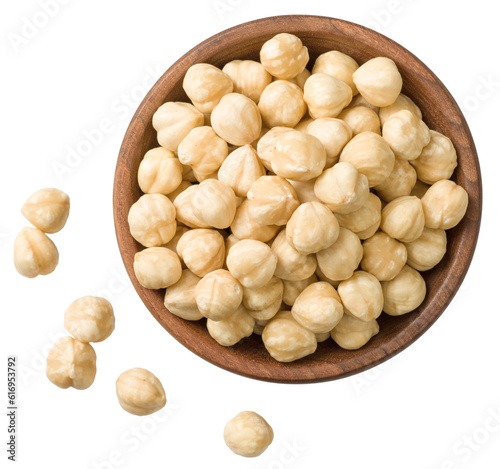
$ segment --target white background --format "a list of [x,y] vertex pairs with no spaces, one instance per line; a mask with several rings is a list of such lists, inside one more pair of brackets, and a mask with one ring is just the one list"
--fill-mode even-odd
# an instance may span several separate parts
[[[6,354],[19,356],[18,468],[186,468],[203,467],[260,469],[330,467],[353,469],[369,467],[391,469],[494,468],[500,460],[500,313],[498,305],[498,209],[500,70],[498,59],[500,33],[491,1],[390,0],[329,2],[324,0],[118,1],[65,1],[45,24],[40,0],[2,3],[0,17],[2,71],[0,75],[1,133],[0,201],[1,353],[0,380],[6,379]],[[473,263],[460,292],[438,322],[411,347],[385,364],[363,374],[334,382],[301,386],[264,383],[239,377],[206,363],[172,339],[146,310],[126,277],[116,243],[112,215],[112,188],[115,163],[123,135],[137,105],[159,75],[191,47],[223,29],[255,18],[290,13],[318,14],[346,19],[376,29],[411,50],[439,76],[466,113],[479,153],[484,183],[484,209],[481,235]],[[108,296],[115,308],[117,328],[109,339],[95,346],[99,361],[96,381],[87,391],[60,390],[45,378],[45,357],[53,341],[63,333],[63,312],[74,299],[88,294]],[[72,207],[66,228],[52,237],[60,250],[60,264],[52,275],[27,280],[16,273],[12,261],[12,244],[17,232],[27,224],[19,209],[29,194],[42,187],[57,187],[70,194]],[[139,418],[122,411],[116,400],[114,382],[121,372],[136,365],[150,369],[162,380],[170,404],[154,417]],[[226,421],[245,408],[260,412],[274,427],[275,443],[256,460],[237,457],[225,446],[221,435]],[[65,163],[69,149],[87,145],[87,154],[59,178],[53,167]],[[107,133],[89,149],[86,134],[103,125]],[[7,436],[5,417],[0,427],[2,445]],[[4,446],[1,451],[1,467],[9,467]],[[33,20],[40,24],[34,28],[25,25]]]

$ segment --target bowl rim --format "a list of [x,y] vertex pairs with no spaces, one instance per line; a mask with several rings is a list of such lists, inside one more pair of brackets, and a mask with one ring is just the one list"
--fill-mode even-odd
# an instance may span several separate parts
[[[121,146],[116,167],[113,192],[113,207],[115,230],[120,253],[131,281],[140,298],[152,314],[172,336],[184,346],[203,359],[223,369],[243,376],[260,380],[281,383],[304,383],[323,382],[350,376],[364,371],[386,361],[407,348],[426,332],[442,314],[454,297],[465,277],[472,261],[479,234],[482,208],[482,182],[478,156],[470,130],[464,116],[455,100],[441,81],[422,61],[404,47],[384,35],[361,25],[340,19],[314,15],[282,15],[262,18],[237,25],[215,34],[191,49],[169,67],[153,86],[138,107],[128,127]],[[356,356],[337,363],[323,362],[313,369],[298,374],[294,365],[276,362],[271,373],[267,367],[252,363],[250,367],[241,360],[226,356],[223,350],[207,354],[207,349],[194,338],[191,342],[180,331],[184,320],[175,317],[164,308],[165,312],[174,318],[172,323],[166,324],[163,315],[151,305],[151,291],[140,286],[135,277],[130,256],[135,243],[128,230],[127,216],[128,210],[121,199],[122,183],[130,177],[130,172],[119,163],[124,161],[131,145],[138,145],[148,123],[142,119],[142,111],[156,94],[159,87],[167,82],[175,69],[197,62],[196,58],[212,47],[237,33],[243,40],[256,28],[265,28],[271,37],[281,31],[299,35],[306,22],[313,22],[339,35],[347,37],[346,29],[364,39],[368,38],[398,52],[396,63],[410,61],[417,67],[423,79],[435,84],[439,92],[447,102],[449,112],[454,120],[454,127],[463,131],[462,140],[469,152],[468,169],[472,177],[474,191],[473,198],[469,192],[469,211],[474,212],[467,226],[467,236],[462,236],[459,246],[467,252],[465,258],[452,260],[446,281],[446,288],[437,308],[432,311],[428,308],[418,315],[405,327],[383,344],[376,347],[368,347],[361,359]],[[449,275],[454,267],[459,269],[458,274]],[[282,29],[285,22],[286,31]]]

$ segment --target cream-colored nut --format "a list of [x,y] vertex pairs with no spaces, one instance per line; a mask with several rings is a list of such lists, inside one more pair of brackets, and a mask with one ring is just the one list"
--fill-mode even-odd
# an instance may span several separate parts
[[195,217],[204,224],[220,229],[228,228],[231,224],[234,218],[236,211],[236,197],[231,187],[223,182],[213,179],[207,179],[199,184],[193,194],[191,201],[192,210]]
[[[234,234],[230,234],[226,239],[225,237],[225,257],[227,263],[227,261],[228,253],[232,246],[241,241]],[[227,268],[226,263],[224,268]]]
[[224,96],[219,103],[214,109],[211,116],[212,127],[218,135],[230,144],[239,146],[250,144],[260,136],[262,125],[262,119],[258,108],[254,101],[244,95],[237,93],[231,93]]
[[176,217],[179,223],[181,223],[191,228],[207,228],[211,225],[204,223],[194,214],[193,205],[193,198],[199,187],[199,185],[191,185],[175,197],[174,202],[174,206],[176,210]]
[[177,151],[180,143],[189,133],[193,129],[204,125],[204,116],[192,104],[181,102],[167,102],[158,108],[153,117],[153,127],[158,133],[157,138],[160,145],[170,151]]
[[165,196],[161,194],[145,194],[138,199],[131,207],[128,214],[128,220],[130,232],[134,239],[146,247],[160,246],[169,242],[175,235],[177,226],[176,219],[176,210],[172,202]]
[[267,242],[274,238],[280,227],[276,225],[266,225],[259,223],[251,216],[250,209],[250,201],[244,200],[238,208],[237,207],[236,214],[230,228],[232,233],[239,239],[253,239],[264,242]]
[[331,338],[331,331],[327,331],[329,332],[319,333],[317,333],[315,334],[317,342],[317,343],[321,343],[326,341]]
[[421,154],[423,149],[430,142],[430,133],[429,129],[425,123],[411,112],[407,110],[402,110],[392,115],[391,119],[387,120],[383,126],[382,133],[383,137],[388,143],[396,157],[410,161],[416,159]]
[[285,225],[299,205],[297,195],[292,185],[284,178],[277,176],[263,176],[254,182],[247,195],[250,214],[253,219],[259,223],[266,225]]
[[303,204],[309,202],[321,202],[317,197],[314,192],[314,186],[316,179],[314,179],[307,181],[303,182],[299,181],[287,180],[292,185],[295,190],[298,199],[300,204]]
[[321,54],[315,61],[312,71],[313,74],[320,73],[324,73],[343,81],[345,83],[351,88],[353,96],[359,93],[353,81],[352,75],[359,67],[358,63],[351,57],[341,52],[334,50]]
[[332,330],[331,335],[332,339],[342,348],[348,350],[356,350],[364,346],[373,337],[379,333],[380,328],[376,320],[364,321],[345,313],[338,325]]
[[256,151],[259,141],[271,130],[265,127],[262,127],[261,131],[258,138],[251,143],[251,145]]
[[279,310],[283,296],[283,281],[277,277],[273,277],[267,284],[260,288],[253,289],[244,287],[243,290],[243,298],[242,303],[248,311],[250,315],[256,319],[261,320],[271,319]]
[[416,172],[408,161],[396,158],[394,165],[393,170],[386,180],[381,184],[374,187],[380,198],[386,202],[389,202],[399,197],[411,195],[410,194],[415,185],[417,178]]
[[407,110],[413,113],[417,118],[422,119],[422,112],[418,107],[410,98],[405,95],[401,93],[393,104],[379,109],[379,116],[382,126],[387,121],[392,118],[394,114],[402,110]]
[[424,209],[421,200],[414,196],[405,196],[395,199],[386,205],[382,211],[382,218],[380,228],[391,237],[403,242],[411,242],[420,237],[423,231],[425,223]]
[[222,70],[226,74],[232,79],[234,86],[233,91],[244,95],[250,98],[256,103],[258,103],[262,93],[267,85],[271,84],[272,77],[265,69],[261,63],[251,60],[233,60],[225,65]]
[[337,218],[340,226],[344,227],[357,234],[361,239],[365,239],[366,237],[364,232],[373,231],[368,237],[372,235],[379,227],[381,219],[381,201],[376,195],[370,192],[364,205],[358,210],[344,214],[337,213]]
[[410,194],[412,196],[417,196],[421,200],[429,188],[430,186],[417,179],[417,180]]
[[47,275],[54,271],[59,261],[59,254],[55,245],[46,234],[37,228],[28,227],[24,227],[19,233],[15,239],[14,244],[14,264],[17,271],[22,275],[29,278],[33,278],[39,275]]
[[46,375],[51,382],[57,386],[64,389],[71,387],[80,390],[86,389],[91,386],[94,381],[96,373],[96,354],[93,348],[90,344],[81,342],[71,337],[64,337],[56,342],[51,349],[47,357]]
[[339,296],[333,286],[326,282],[316,282],[305,288],[298,296],[292,308],[292,314],[295,320],[300,324],[316,334],[326,333],[331,331],[338,323],[341,319],[344,313],[343,306]]
[[54,188],[45,188],[37,191],[30,196],[21,208],[22,215],[34,226],[45,233],[55,233],[61,230],[65,225],[69,214],[70,206],[70,200],[68,195],[62,191]]
[[[300,74],[293,78],[289,80],[292,83],[298,86],[303,90],[305,85],[305,83],[310,76],[311,76],[311,73],[306,67]],[[273,80],[274,82],[278,79],[274,78]]]
[[399,95],[402,87],[402,78],[395,63],[391,59],[384,57],[376,57],[366,62],[353,73],[353,80],[360,94],[371,104],[378,107],[383,107],[388,106],[394,103]]
[[345,82],[324,73],[315,73],[308,78],[304,86],[304,99],[307,104],[310,116],[314,118],[336,118],[341,112],[352,100],[352,90]]
[[405,245],[401,243],[382,232],[378,232],[363,242],[363,257],[361,261],[361,268],[365,271],[375,276],[380,281],[387,281],[393,279],[401,270],[406,263],[407,259],[407,251]]
[[139,186],[144,193],[157,193],[166,195],[171,193],[178,188],[182,181],[182,165],[173,152],[162,147],[158,147],[148,151],[141,162],[138,171],[138,180]]
[[280,362],[288,363],[302,358],[315,352],[317,347],[317,341],[314,333],[301,325],[294,319],[290,311],[281,311],[272,319],[266,325],[262,333],[262,339],[267,350],[274,359]]
[[123,409],[132,414],[140,416],[149,415],[158,411],[164,407],[166,403],[166,398],[164,389],[160,381],[154,374],[147,370],[142,368],[132,368],[119,376],[116,382],[116,392],[119,403]]
[[274,274],[277,263],[277,259],[274,253],[269,246],[261,241],[246,239],[238,242],[231,248],[227,256],[227,262],[228,269],[235,278],[246,288],[261,288],[270,282]]
[[[274,138],[274,146],[271,151],[271,168],[274,173],[284,178],[299,181],[307,181],[320,175],[324,168],[326,163],[326,151],[321,142],[315,137],[306,133],[292,129],[285,132],[278,130]],[[262,161],[261,150],[262,148],[259,142],[258,151],[259,156]],[[262,140],[267,139],[268,135],[274,131],[270,131]],[[283,129],[279,127],[277,129]]]
[[206,173],[198,171],[194,169],[193,168],[193,173],[195,177],[198,182],[202,182],[211,179],[218,180],[218,171],[215,171],[211,173]]
[[193,229],[183,234],[179,240],[177,247],[178,254],[188,268],[196,275],[203,278],[208,273],[221,268],[224,262],[225,252],[224,239],[221,234],[214,230],[206,229]]
[[461,186],[450,180],[440,180],[432,185],[421,199],[425,216],[425,226],[429,228],[440,229],[446,230],[455,227],[462,219],[467,211],[468,203],[468,194]]
[[286,237],[286,230],[282,230],[275,239],[272,244],[272,249],[277,258],[277,266],[274,275],[284,280],[290,280],[295,281],[300,280],[304,280],[313,275],[316,269],[317,265],[316,259],[314,255],[305,255],[300,253],[287,242]]
[[342,120],[351,128],[353,137],[354,136],[366,131],[370,131],[381,135],[381,123],[378,114],[370,108],[363,106],[356,106],[356,107],[345,109],[339,114],[338,118]]
[[314,191],[317,197],[324,203],[334,212],[338,214],[346,214],[358,210],[363,207],[368,198],[369,192],[368,178],[363,174],[359,173],[355,166],[347,162],[340,162],[323,172],[317,179],[314,186]]
[[382,311],[384,303],[384,298],[381,285],[375,276],[367,272],[361,271],[357,271],[348,279],[341,282],[338,288],[338,293],[346,310],[346,312],[364,321],[370,321],[379,317]]
[[232,152],[223,162],[218,172],[218,179],[227,184],[232,188],[236,196],[245,198],[252,185],[256,180],[265,175],[265,170],[258,157],[256,150],[250,145],[245,145]]
[[203,316],[214,321],[219,321],[227,318],[235,312],[242,302],[243,292],[241,284],[233,277],[231,273],[223,269],[219,269],[211,272],[201,279],[196,287],[195,294],[197,306]]
[[216,340],[220,345],[228,347],[234,345],[245,337],[249,337],[253,332],[255,324],[255,319],[251,316],[249,314],[243,305],[240,305],[236,311],[232,315],[225,319],[219,321],[215,321],[211,319],[207,319],[207,328],[210,336]]
[[271,160],[273,155],[276,151],[278,140],[282,134],[287,133],[291,131],[291,129],[287,127],[275,127],[264,134],[259,140],[256,148],[259,159],[263,165],[267,170],[272,171]]
[[[178,224],[176,231],[176,233],[173,238],[169,242],[162,246],[163,247],[167,248],[172,251],[176,254],[178,255],[177,250],[177,245],[180,238],[185,232],[189,231],[189,228],[185,226],[179,225]],[[181,264],[184,268],[185,266],[181,260]]]
[[278,126],[291,127],[295,127],[300,121],[304,115],[307,109],[302,89],[297,85],[285,80],[280,80],[270,83],[264,90],[258,103],[258,107],[262,116],[263,123],[270,128]]
[[335,288],[337,288],[341,281],[335,281],[328,278],[321,270],[318,266],[315,272],[316,277],[317,275],[318,281],[320,281],[327,282]]
[[368,178],[369,186],[372,187],[382,184],[388,178],[392,171],[394,166],[395,156],[387,142],[379,135],[373,132],[362,132],[354,137],[344,148],[340,156],[339,162],[348,162],[354,165],[360,173],[364,174]]
[[443,179],[449,179],[457,165],[457,154],[454,146],[449,138],[438,132],[430,130],[430,141],[428,145],[424,147],[419,157],[411,162],[416,170],[419,179],[425,183],[432,184]]
[[331,280],[338,281],[344,280],[350,278],[353,274],[354,270],[358,267],[363,255],[363,249],[359,237],[351,231],[341,227],[339,232],[339,236],[337,240],[333,245],[326,249],[317,253],[316,255],[319,267],[325,276]]
[[299,206],[292,215],[286,226],[286,238],[289,244],[302,254],[311,254],[330,247],[337,240],[339,233],[339,223],[334,215],[329,208],[319,202],[309,202]]
[[224,440],[226,444],[231,450],[235,454],[246,457],[256,457],[263,453],[272,442],[274,437],[273,431],[269,424],[257,413],[249,411],[245,411],[240,413],[235,417],[228,421],[224,429]]
[[431,269],[439,263],[445,255],[447,246],[447,240],[446,231],[439,229],[432,229],[425,227],[421,236],[414,241],[409,243],[405,243],[408,255],[407,263],[411,267],[419,271],[426,271]]
[[314,274],[306,279],[297,281],[283,280],[283,303],[289,306],[293,306],[297,298],[300,294],[303,291],[310,285],[318,281],[318,277]]
[[280,310],[282,306],[282,299],[278,297],[275,301],[268,306],[262,309],[256,310],[247,310],[250,315],[257,321],[258,320],[263,321],[267,321],[271,319],[276,316],[276,315]]
[[179,195],[183,192],[188,188],[192,186],[192,184],[188,181],[183,180],[177,188],[172,192],[167,195],[167,196],[171,201],[173,204],[178,195]]
[[222,97],[227,94],[233,92],[233,81],[228,75],[215,66],[205,63],[198,63],[190,67],[186,73],[183,82],[183,86],[184,90],[197,109],[203,113],[211,113]]
[[279,79],[287,80],[295,77],[303,71],[309,60],[308,48],[304,46],[299,38],[294,35],[286,33],[281,33],[264,43],[260,51],[260,60],[262,64],[269,73]]
[[380,108],[369,103],[361,94],[356,94],[358,95],[354,96],[351,102],[347,107],[348,108],[353,108],[358,106],[362,106],[367,107],[371,109],[375,112],[378,113]]
[[307,126],[312,122],[316,120],[306,115],[294,128],[294,130],[296,130],[306,132],[307,128]]
[[83,343],[94,342],[101,342],[110,336],[115,327],[115,318],[112,306],[109,301],[100,297],[86,296],[76,300],[70,304],[64,315],[64,324],[65,328],[74,338]]
[[181,263],[177,254],[165,247],[151,247],[136,253],[134,257],[134,262],[133,266],[136,277],[140,284],[145,288],[156,290],[169,287],[174,284],[180,279],[182,271]]
[[196,321],[202,318],[203,316],[200,312],[196,303],[195,294],[196,286],[201,279],[189,270],[184,269],[178,282],[166,289],[164,300],[165,307],[173,314],[184,319],[192,321]]
[[393,279],[389,281],[381,283],[384,297],[384,302],[383,311],[392,316],[399,316],[410,312],[416,309],[424,301],[426,294],[426,283],[418,271],[407,265],[405,265],[399,274]]
[[206,175],[218,170],[225,159],[228,155],[228,145],[223,139],[219,137],[211,127],[203,126],[192,129],[188,134],[180,143],[178,149],[178,156],[181,163],[191,167],[199,173]]
[[334,118],[321,118],[310,121],[305,130],[308,134],[312,135],[318,139],[324,146],[326,153],[326,161],[325,168],[329,168],[337,163],[341,152],[344,147],[352,137],[352,129],[342,120]]

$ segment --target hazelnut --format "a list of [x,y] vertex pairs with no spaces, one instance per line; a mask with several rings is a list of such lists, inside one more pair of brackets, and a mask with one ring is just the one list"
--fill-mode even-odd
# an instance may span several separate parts
[[425,298],[426,292],[426,284],[419,272],[407,265],[405,265],[397,276],[393,279],[389,281],[381,283],[384,297],[384,302],[383,311],[392,316],[399,316],[410,312],[416,309],[422,303]]
[[306,66],[309,60],[309,56],[308,51],[299,38],[291,34],[285,33],[281,33],[264,43],[260,51],[260,60],[265,69],[272,75],[279,79],[286,80],[294,78],[302,72]]
[[378,113],[380,108],[369,103],[361,94],[356,94],[353,98],[351,102],[347,107],[348,108],[353,108],[359,106],[367,107],[371,109],[375,112]]
[[242,304],[247,310],[249,314],[257,320],[265,320],[270,319],[279,311],[283,295],[283,281],[277,277],[273,277],[264,287],[253,289],[244,287]]
[[409,266],[419,271],[426,271],[431,269],[439,263],[445,255],[447,246],[447,240],[446,231],[439,229],[432,229],[425,227],[421,236],[412,242],[405,244],[407,250],[408,256],[407,262]]
[[59,231],[64,227],[68,217],[70,208],[70,200],[67,194],[57,189],[51,188],[48,188],[39,190],[32,194],[24,204],[21,209],[23,215],[33,226],[46,233],[55,233]]
[[169,287],[174,284],[180,279],[182,271],[181,263],[177,254],[165,247],[151,247],[136,253],[134,257],[134,262],[133,266],[136,277],[140,284],[145,288],[156,290]]
[[341,152],[344,147],[352,137],[352,131],[348,125],[342,120],[334,118],[321,118],[310,121],[305,130],[308,134],[312,135],[318,139],[324,146],[326,153],[326,161],[325,168],[329,168],[337,163]]
[[412,112],[418,119],[422,119],[422,112],[418,107],[410,98],[405,95],[401,93],[396,99],[394,103],[390,105],[379,109],[379,116],[382,126],[387,121],[392,118],[393,115],[402,110],[406,110]]
[[351,128],[353,137],[354,136],[366,131],[370,131],[375,133],[381,135],[381,126],[378,114],[370,108],[363,106],[356,106],[356,107],[345,109],[339,114],[338,118],[342,120]]
[[251,216],[250,207],[250,201],[245,199],[237,209],[236,214],[230,228],[232,233],[239,239],[253,239],[264,242],[270,241],[276,234],[279,229],[279,227],[275,225],[265,225],[258,222]]
[[158,147],[148,151],[141,162],[138,171],[138,180],[139,186],[144,193],[157,193],[166,195],[171,193],[178,188],[182,180],[182,167],[180,161],[176,158],[174,153],[162,147]]
[[389,202],[399,197],[411,195],[410,194],[415,185],[417,178],[416,172],[408,161],[396,158],[394,165],[393,170],[385,181],[381,184],[374,187],[380,198],[386,202]]
[[352,75],[359,67],[358,63],[351,57],[339,51],[334,50],[321,54],[315,61],[312,71],[313,74],[320,73],[327,74],[344,82],[351,88],[353,96],[359,93],[353,81]]
[[209,228],[208,224],[204,223],[194,214],[193,205],[193,199],[195,194],[198,189],[198,185],[191,185],[176,196],[173,201],[176,212],[176,217],[179,223],[181,223],[191,228]]
[[304,86],[304,99],[307,104],[310,116],[314,118],[336,118],[341,112],[352,100],[352,90],[345,82],[324,73],[315,73],[308,78]]
[[283,303],[289,306],[293,306],[297,298],[300,294],[303,291],[310,285],[318,282],[318,278],[314,273],[313,275],[303,280],[293,281],[287,280],[283,280]]
[[372,236],[377,230],[380,224],[381,218],[381,201],[377,196],[370,192],[364,206],[357,210],[346,214],[337,213],[337,218],[340,226],[344,227],[357,234],[362,239]]
[[[189,228],[185,226],[179,225],[178,225],[176,230],[176,234],[174,236],[169,242],[162,246],[163,247],[167,248],[173,252],[178,255],[177,250],[177,245],[180,238],[185,232],[189,231]],[[185,266],[181,260],[181,265]]]
[[224,440],[226,444],[231,450],[235,454],[246,457],[256,457],[263,453],[272,442],[274,437],[273,431],[269,424],[257,413],[249,411],[245,411],[240,413],[235,417],[228,421],[224,429]]
[[193,215],[204,224],[220,229],[228,228],[233,221],[236,211],[236,197],[234,192],[231,187],[223,182],[213,179],[209,179],[200,183],[195,191],[193,191],[193,196],[191,200]]
[[425,221],[424,213],[421,200],[414,196],[404,196],[395,199],[386,205],[382,211],[382,219],[380,227],[385,232],[391,237],[403,242],[411,242],[418,238],[422,233]]
[[173,314],[186,320],[197,321],[203,317],[198,308],[195,297],[195,290],[200,278],[187,269],[183,270],[180,278],[177,283],[167,288],[164,299],[164,303],[167,309]]
[[376,320],[364,321],[345,313],[338,325],[332,330],[331,335],[332,339],[342,348],[348,350],[356,350],[362,347],[374,336],[379,333],[379,326]]
[[316,196],[314,192],[314,186],[316,179],[310,180],[305,182],[289,180],[288,181],[292,186],[296,192],[299,203],[302,204],[309,202],[321,202]]
[[289,132],[293,129],[286,127],[275,127],[264,134],[258,141],[256,149],[259,159],[263,165],[267,170],[272,171],[271,161],[273,154],[277,151],[278,140],[280,139],[281,135]]
[[232,79],[234,86],[233,91],[244,95],[250,98],[256,103],[258,103],[263,91],[272,81],[272,76],[267,72],[262,64],[258,62],[250,60],[233,60],[225,65],[222,70],[225,73]]
[[248,312],[241,304],[236,311],[230,316],[225,319],[218,321],[207,319],[207,328],[210,336],[216,340],[220,345],[228,347],[234,345],[245,337],[249,337],[253,332],[255,324],[255,319],[247,313]]
[[[288,80],[290,82],[298,86],[303,90],[305,85],[305,83],[310,76],[311,76],[311,73],[306,67],[300,74],[293,78]],[[274,82],[278,79],[274,78],[273,80]]]
[[405,245],[401,243],[382,232],[377,232],[371,237],[365,240],[363,244],[363,257],[361,261],[361,268],[365,271],[375,276],[380,281],[385,281],[390,280],[398,274],[407,261],[407,251]]

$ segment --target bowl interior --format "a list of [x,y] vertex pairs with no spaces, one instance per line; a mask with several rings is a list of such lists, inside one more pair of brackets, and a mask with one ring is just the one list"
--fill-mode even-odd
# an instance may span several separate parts
[[[182,344],[201,357],[218,366],[245,376],[269,381],[295,383],[325,381],[347,376],[367,369],[389,358],[405,348],[426,331],[445,309],[457,291],[471,262],[478,235],[481,211],[481,184],[478,158],[468,126],[454,99],[435,75],[420,61],[408,51],[388,38],[364,27],[337,19],[302,15],[267,18],[244,24],[222,32],[199,45],[176,62],[156,83],[139,107],[132,120],[121,147],[116,170],[114,190],[114,210],[117,238],[124,263],[136,290],[154,317]],[[264,42],[280,32],[288,32],[297,35],[309,49],[311,66],[318,55],[331,50],[339,50],[351,56],[360,63],[377,56],[387,56],[395,61],[404,80],[403,92],[413,99],[423,112],[423,118],[430,128],[447,135],[453,142],[457,150],[459,163],[452,179],[465,188],[469,195],[469,206],[465,217],[457,227],[448,231],[448,251],[438,266],[423,275],[427,283],[427,297],[416,311],[400,317],[391,317],[383,313],[379,320],[381,331],[362,349],[355,351],[343,350],[330,340],[320,344],[316,353],[293,363],[282,364],[272,359],[265,349],[259,336],[254,335],[229,348],[220,346],[208,334],[204,320],[196,322],[185,321],[169,313],[163,303],[164,290],[156,291],[145,289],[138,284],[133,271],[133,257],[142,247],[130,236],[127,220],[128,209],[142,194],[137,183],[137,172],[140,161],[148,150],[157,146],[156,133],[151,124],[153,113],[165,101],[188,101],[182,87],[182,79],[188,68],[195,63],[207,62],[220,67],[234,59],[259,59],[259,50]]]

